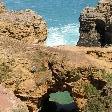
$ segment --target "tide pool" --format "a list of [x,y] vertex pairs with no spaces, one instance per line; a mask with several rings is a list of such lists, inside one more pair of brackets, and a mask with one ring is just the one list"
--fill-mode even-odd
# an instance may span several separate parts
[[89,6],[95,6],[95,4],[99,1],[97,0],[54,0],[56,1],[52,0],[5,0],[6,6],[7,4],[8,9],[12,10],[16,10],[29,9],[29,8],[37,12],[45,19],[48,25],[48,37],[45,44],[48,46],[66,45],[75,45],[77,42],[79,38],[79,24],[78,19],[80,15],[80,13],[84,7]]
[[59,91],[55,93],[51,93],[50,96],[49,101],[52,101],[56,103],[57,108],[57,112],[60,112],[61,109],[65,110],[69,112],[71,112],[73,109],[75,112],[75,104],[73,98],[71,97],[69,92],[68,91],[64,91],[64,92]]
[[52,101],[57,103],[60,104],[64,105],[65,103],[65,105],[68,104],[73,103],[74,102],[72,97],[71,97],[69,92],[68,91],[64,91],[64,92],[59,91],[55,93],[51,93],[50,96],[49,101]]

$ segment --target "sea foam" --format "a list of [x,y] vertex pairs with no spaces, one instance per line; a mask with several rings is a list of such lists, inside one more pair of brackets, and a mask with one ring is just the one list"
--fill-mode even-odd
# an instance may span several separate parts
[[79,38],[79,24],[68,24],[68,25],[56,27],[52,27],[48,29],[48,37],[46,41],[46,45],[48,46],[52,46],[67,45],[76,45],[77,42]]

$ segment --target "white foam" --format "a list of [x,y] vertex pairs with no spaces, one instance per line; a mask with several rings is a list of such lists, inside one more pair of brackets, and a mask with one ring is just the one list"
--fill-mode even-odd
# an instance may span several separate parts
[[77,24],[69,24],[67,25],[66,25],[62,27],[52,27],[48,29],[48,33],[49,31],[48,36],[48,37],[46,41],[46,45],[48,46],[52,46],[65,45],[73,45],[74,44],[75,46],[79,38],[79,25]]

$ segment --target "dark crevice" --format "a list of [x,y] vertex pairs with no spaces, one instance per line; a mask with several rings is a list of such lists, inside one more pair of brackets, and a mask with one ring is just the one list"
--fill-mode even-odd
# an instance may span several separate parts
[[99,32],[100,36],[99,42],[100,42],[102,47],[104,47],[106,45],[111,45],[112,43],[112,25],[110,25],[112,24],[108,25],[102,20],[98,19],[94,22],[96,22],[96,27],[95,28],[98,34]]
[[105,36],[105,26],[106,26],[104,21],[99,19],[97,19],[96,22],[96,27],[95,28],[98,34],[99,33],[100,34],[100,38],[99,41],[101,44],[101,46],[105,46],[106,44],[105,39],[106,41]]
[[38,98],[30,96],[24,95],[26,96],[21,96],[23,95],[16,93],[18,92],[14,91],[15,96],[20,99],[20,100],[24,102],[25,101],[31,101],[29,102],[37,104],[38,102]]
[[[52,66],[55,64],[52,62],[48,62],[49,71],[50,69],[52,73],[53,78],[54,76],[55,84],[51,85],[47,91],[47,93],[42,96],[39,100],[40,101],[38,107],[39,108],[40,108],[42,109],[38,112],[79,112],[79,109],[75,101],[72,103],[65,105],[59,104],[55,102],[51,101],[49,101],[49,97],[51,96],[48,96],[52,93],[55,93],[59,91],[62,92],[67,91],[69,92],[71,97],[72,97],[72,92],[73,94],[72,90],[71,86],[70,86],[66,83],[66,79],[65,79],[64,75],[60,75],[61,73],[62,72]],[[73,105],[74,109],[71,109],[71,108]],[[61,66],[64,70],[64,67],[62,65]],[[68,73],[70,73],[69,71]],[[71,79],[72,81],[72,78]]]
[[53,102],[49,102],[49,93],[47,93],[43,95],[41,99],[40,106],[41,106],[41,110],[38,112],[55,112],[57,108],[55,103]]
[[88,78],[88,79],[93,86],[96,87],[97,90],[101,90],[106,86],[107,82],[104,81],[99,79],[95,79],[93,75],[92,77],[91,74]]
[[101,93],[101,95],[102,97],[107,96],[108,96],[108,89],[103,89]]
[[30,98],[28,97],[21,96],[17,94],[16,94],[14,95],[22,101],[26,101]]
[[[53,91],[58,92],[52,89],[54,88],[50,89],[49,89],[47,93],[42,96],[40,100],[41,101],[40,104],[41,110],[38,112],[79,112],[79,108],[78,108],[76,103],[74,102],[66,105],[62,105],[52,101],[49,101],[50,96],[48,96],[52,93],[53,93],[55,92]],[[74,105],[74,109],[71,109],[70,111],[71,106],[72,108]],[[67,109],[69,110],[66,110]]]
[[31,106],[27,105],[29,112],[33,112],[33,108]]

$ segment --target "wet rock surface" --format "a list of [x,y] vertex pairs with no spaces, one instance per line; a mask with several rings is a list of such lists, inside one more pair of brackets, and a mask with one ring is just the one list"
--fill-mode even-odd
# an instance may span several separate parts
[[112,13],[112,1],[110,0],[100,0],[98,4],[95,8],[89,7],[87,7],[82,11],[79,19],[80,23],[80,38],[77,44],[79,46],[104,46],[108,45],[106,46],[112,45],[112,16],[111,17]]

